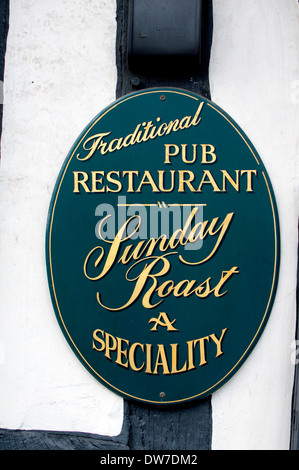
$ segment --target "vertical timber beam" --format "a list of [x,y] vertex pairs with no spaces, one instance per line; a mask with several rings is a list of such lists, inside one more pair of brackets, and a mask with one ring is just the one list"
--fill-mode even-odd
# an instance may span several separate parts
[[[125,401],[125,427],[129,429],[128,446],[130,450],[207,450],[211,449],[212,429],[212,420],[211,397],[205,399],[180,406],[162,408]],[[117,36],[116,55],[118,79],[117,81],[116,96],[118,98],[131,92],[148,88],[164,86],[183,88],[196,93],[210,99],[209,74],[209,65],[213,26],[212,13],[212,0],[206,0],[202,1],[201,30],[201,59],[197,70],[185,71],[178,67],[167,73],[157,68],[149,74],[131,69],[128,60],[129,10],[129,0],[117,0]],[[158,5],[154,0],[151,4]],[[173,2],[168,0],[168,4]]]
[[126,94],[142,89],[153,87],[167,86],[180,87],[199,94],[210,99],[209,70],[210,53],[212,41],[213,23],[212,0],[204,0],[202,5],[201,34],[201,60],[198,69],[186,74],[182,73],[179,67],[170,74],[161,75],[156,73],[151,75],[137,74],[129,68],[128,58],[129,0],[117,0],[117,41],[116,48],[117,82],[116,97],[118,98]]

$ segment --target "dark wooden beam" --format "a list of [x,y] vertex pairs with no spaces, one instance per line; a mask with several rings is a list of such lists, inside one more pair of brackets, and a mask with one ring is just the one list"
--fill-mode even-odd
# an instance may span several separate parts
[[[207,450],[211,448],[212,430],[212,420],[211,397],[177,407],[161,408],[130,402],[126,402],[126,410],[125,419],[128,423],[129,431],[129,439],[128,444],[130,449],[147,450]],[[209,72],[210,52],[212,43],[213,21],[212,0],[204,0],[202,15],[202,46],[200,67],[191,73],[185,74],[183,70],[177,70],[167,75],[160,75],[158,68],[155,73],[148,75],[137,74],[130,69],[128,61],[128,42],[129,0],[117,0],[117,36],[116,57],[118,76],[116,94],[117,98],[134,91],[154,87],[166,86],[183,88],[204,96],[210,100]]]

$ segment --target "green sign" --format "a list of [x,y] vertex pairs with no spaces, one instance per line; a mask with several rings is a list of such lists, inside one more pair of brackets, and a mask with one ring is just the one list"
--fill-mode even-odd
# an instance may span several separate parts
[[58,322],[74,353],[95,378],[110,389],[126,398],[154,404],[173,404],[204,397],[212,393],[233,376],[248,356],[259,339],[269,317],[276,290],[279,265],[279,225],[275,200],[268,175],[256,150],[243,132],[227,113],[205,98],[184,90],[172,88],[156,88],[133,93],[116,101],[98,115],[85,129],[74,144],[63,165],[54,190],[48,217],[46,251],[49,285]]

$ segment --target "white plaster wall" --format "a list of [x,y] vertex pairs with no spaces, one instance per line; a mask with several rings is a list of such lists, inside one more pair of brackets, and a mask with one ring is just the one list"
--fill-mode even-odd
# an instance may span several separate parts
[[299,108],[299,8],[297,0],[214,0],[214,24],[215,30],[210,73],[212,99],[227,111],[241,126],[256,147],[267,169],[275,192],[280,219],[282,253],[279,285],[275,303],[268,324],[254,351],[237,374],[212,397],[213,417],[213,449],[289,449],[291,401],[293,378],[293,364],[291,360],[296,315],[295,302],[297,255],[298,188]]
[[[0,212],[1,218],[0,241],[0,427],[14,429],[41,429],[68,431],[84,431],[116,436],[120,432],[123,418],[123,401],[92,378],[69,349],[56,321],[49,295],[45,267],[44,244],[47,213],[54,184],[68,150],[87,123],[103,108],[114,100],[116,83],[115,46],[115,0],[11,0],[10,27],[6,57],[4,114],[0,179]],[[287,449],[289,444],[291,400],[294,366],[291,361],[291,344],[294,339],[298,200],[298,168],[295,161],[298,148],[299,71],[298,47],[299,8],[296,0],[214,0],[214,29],[210,76],[212,98],[238,122],[255,145],[265,164],[275,191],[281,224],[282,252],[280,281],[275,304],[266,329],[254,351],[238,373],[213,396],[213,449]]]
[[53,187],[63,162],[71,146],[83,129],[97,113],[115,99],[116,74],[115,63],[115,2],[110,0],[11,0],[10,23],[6,57],[4,111],[0,181],[0,209],[1,219],[0,242],[0,307],[1,323],[0,334],[1,348],[0,427],[9,428],[72,431],[84,431],[109,435],[118,435],[122,425],[123,401],[98,383],[81,365],[70,350],[58,326],[49,296],[45,265],[45,235],[47,214]]

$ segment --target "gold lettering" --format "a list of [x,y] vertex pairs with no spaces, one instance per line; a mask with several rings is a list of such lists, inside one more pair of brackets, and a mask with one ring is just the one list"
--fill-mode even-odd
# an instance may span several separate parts
[[252,183],[252,174],[257,175],[257,170],[241,170],[241,175],[246,174],[247,176],[247,187],[246,191],[249,192],[253,192]]
[[[98,186],[98,183],[102,184],[102,177],[104,174],[104,172],[102,171],[91,171],[92,179],[92,192],[94,193],[101,192],[105,192],[105,187],[98,189],[97,184]],[[97,178],[98,174],[99,175],[103,175],[98,179]]]
[[159,136],[163,136],[167,130],[167,125],[168,124],[164,123],[158,128],[157,135]]
[[194,340],[190,340],[192,341],[187,341],[188,351],[188,370],[191,370],[196,368],[194,364]]
[[200,115],[204,105],[204,101],[202,101],[199,106],[194,117],[191,122],[192,127],[193,126],[197,126],[200,123],[201,119]]
[[[164,312],[160,312],[160,314],[158,318],[151,318],[148,323],[156,322],[155,323],[155,324],[151,329],[150,331],[157,331],[158,324],[159,325],[167,328],[168,331],[179,331],[172,325],[174,324],[176,320],[174,319],[171,323],[166,313]],[[164,321],[164,322],[160,319],[162,318]]]
[[[126,136],[113,139],[108,143],[103,141],[103,139],[111,134],[111,131],[98,134],[96,134],[86,139],[82,148],[88,152],[85,157],[80,157],[80,152],[76,156],[78,160],[83,161],[90,159],[94,155],[97,150],[104,156],[107,152],[111,153],[122,148],[138,143],[145,142],[150,139],[154,139],[158,136],[168,135],[172,132],[176,132],[179,130],[183,130],[192,126],[196,126],[200,123],[201,119],[200,115],[204,104],[203,100],[199,106],[192,120],[191,121],[191,116],[186,116],[181,119],[182,120],[176,119],[167,123],[162,123],[159,128],[153,125],[152,121],[142,123],[144,129],[140,131],[141,124],[137,125],[133,133],[129,134]],[[160,117],[156,119],[160,122]]]
[[[179,185],[178,192],[185,192],[185,185],[187,185],[191,192],[195,192],[195,188],[191,185],[191,182],[194,180],[195,176],[193,172],[188,170],[179,170]],[[185,175],[189,175],[189,179],[185,179]]]
[[[168,255],[164,255],[160,257],[151,257],[155,259],[150,264],[145,266],[141,273],[137,277],[130,279],[128,275],[131,269],[132,269],[143,260],[139,260],[128,269],[126,276],[127,281],[136,281],[135,287],[132,294],[130,298],[126,304],[118,308],[110,308],[103,305],[99,291],[97,294],[97,300],[100,305],[106,309],[112,311],[118,311],[127,308],[139,298],[144,288],[146,282],[150,279],[152,280],[152,285],[144,295],[142,301],[142,305],[146,308],[153,308],[158,306],[162,301],[161,300],[155,304],[151,304],[151,298],[157,286],[158,282],[156,278],[165,275],[169,271],[170,267],[170,262],[164,257]],[[151,272],[154,268],[161,260],[163,265],[159,272],[155,274],[151,274]]]
[[197,144],[192,144],[193,148],[193,156],[191,160],[188,160],[186,154],[187,144],[181,144],[182,150],[182,159],[184,163],[189,164],[193,163],[196,161],[197,155]]
[[[213,192],[221,192],[221,189],[218,187],[214,178],[209,170],[204,170],[204,174],[197,190],[197,192],[201,192],[203,190],[201,189],[203,184],[210,184],[214,187]],[[206,180],[206,175],[208,178],[208,180]]]
[[131,134],[127,135],[123,140],[123,145],[124,147],[128,147],[130,145],[134,145],[136,142],[137,135],[139,130],[141,126],[141,124],[137,124],[139,125],[135,128],[135,131]]
[[[95,329],[93,333],[93,338],[94,340],[92,344],[93,344],[93,349],[100,352],[105,348],[105,343],[102,339],[98,337],[98,333],[99,331],[102,335],[102,337],[104,336],[104,332],[102,330],[98,329]],[[95,341],[101,345],[101,348],[98,348],[95,343]]]
[[[223,328],[220,337],[214,333],[203,337],[187,341],[184,346],[182,343],[172,343],[167,345],[161,344],[154,345],[149,343],[143,344],[139,342],[130,343],[128,339],[121,338],[99,329],[94,330],[92,335],[93,339],[92,346],[94,351],[102,352],[108,360],[114,362],[123,368],[130,369],[138,373],[142,371],[147,374],[152,374],[157,375],[161,373],[164,375],[183,373],[205,365],[208,363],[207,347],[211,340],[216,346],[216,353],[213,357],[217,358],[224,354],[223,349],[223,339],[229,328]],[[195,350],[199,360],[195,365]],[[212,354],[212,348],[208,347],[208,353]],[[152,368],[153,362],[153,354],[154,356],[154,368]]]
[[[88,181],[89,177],[87,173],[82,171],[75,171],[73,172],[74,176],[74,188],[73,192],[76,193],[80,193],[79,186],[80,184],[84,188],[85,192],[90,192],[90,190],[87,185],[86,182]],[[83,176],[83,179],[79,179],[79,174]]]
[[146,344],[146,368],[145,373],[150,374],[152,374],[152,345],[150,344]]
[[117,343],[116,338],[112,335],[106,332],[105,333],[105,341],[106,345],[105,354],[106,357],[111,360],[111,356],[110,355],[111,351],[115,351],[117,348]]
[[223,271],[222,274],[221,278],[219,282],[216,287],[215,286],[214,293],[215,297],[220,297],[226,294],[228,292],[226,291],[220,294],[220,290],[230,277],[234,274],[239,274],[238,268],[237,267],[233,267],[228,271]]
[[180,129],[190,128],[192,124],[191,120],[191,116],[185,116],[180,122]]
[[235,190],[239,192],[240,189],[239,184],[239,170],[235,170],[236,178],[236,180],[233,180],[232,176],[225,170],[221,170],[221,171],[223,175],[223,186],[222,191],[225,192],[226,192],[226,180],[228,180]]
[[173,120],[175,121],[170,121],[167,127],[166,135],[167,133],[167,135],[171,133],[173,131],[175,132],[179,130],[180,121],[177,119]]
[[159,190],[154,181],[152,176],[149,171],[146,170],[144,173],[142,180],[136,191],[137,192],[141,192],[141,190],[143,185],[147,184],[151,185],[153,193],[154,192],[159,192]]
[[122,138],[118,138],[120,139],[115,139],[111,140],[108,146],[108,151],[111,153],[117,150],[120,150],[122,146]]
[[[214,232],[213,230],[216,224],[219,220],[219,218],[214,218],[203,236],[203,224],[201,231],[201,238],[204,239],[208,235],[214,236],[219,233],[218,237],[213,249],[208,256],[204,259],[200,261],[196,262],[188,262],[179,254],[179,260],[185,264],[192,265],[196,265],[201,264],[205,262],[211,258],[215,254],[223,240],[229,228],[233,218],[234,213],[230,213],[226,215],[224,220]],[[193,237],[193,242],[195,239],[193,229],[190,234],[190,237]],[[196,232],[198,227],[201,222],[194,228]]]
[[205,341],[209,342],[209,336],[205,336],[207,337],[204,337],[194,341],[194,347],[199,341],[200,347],[200,361],[199,365],[201,366],[207,363],[206,356],[206,354]]
[[115,174],[119,177],[119,171],[109,171],[107,175],[107,181],[111,183],[116,185],[117,187],[117,189],[113,190],[107,187],[107,192],[120,192],[122,189],[122,185],[120,181],[113,178],[112,177],[112,176],[110,175]]
[[124,367],[128,368],[128,359],[124,364],[122,361],[122,356],[124,356],[126,360],[127,358],[127,349],[123,350],[122,349],[122,342],[126,343],[128,345],[130,344],[128,340],[117,337],[117,356],[115,360],[115,362]]
[[[164,144],[165,150],[165,158],[164,163],[166,164],[170,164],[170,157],[172,157],[177,156],[179,152],[179,148],[178,145],[172,144]],[[172,152],[170,152],[170,147],[174,148],[173,149]]]
[[210,336],[211,338],[215,343],[217,347],[217,352],[215,357],[218,357],[223,354],[223,352],[221,348],[223,339],[228,329],[226,328],[222,330],[221,338],[220,336],[219,340],[215,334],[211,334]]
[[167,359],[165,351],[164,346],[163,344],[158,344],[158,351],[155,366],[153,373],[154,374],[158,374],[158,367],[162,367],[163,369],[163,375],[167,375],[170,374],[169,368],[168,366]]
[[130,347],[129,354],[129,362],[131,369],[137,372],[141,371],[144,367],[144,361],[142,364],[139,368],[136,366],[135,359],[135,351],[137,347],[140,347],[144,352],[144,345],[139,343],[135,343]]
[[[210,144],[201,144],[202,150],[202,163],[205,164],[210,164],[215,162],[217,158],[216,154],[215,153],[216,150],[214,146]],[[207,155],[211,155],[211,159],[209,160],[207,159]],[[209,151],[208,149],[209,147]]]
[[[101,239],[105,242],[111,245],[106,261],[103,268],[101,272],[98,276],[94,277],[90,277],[87,273],[87,267],[91,257],[95,251],[100,250],[100,254],[94,264],[94,267],[97,268],[102,260],[103,259],[104,251],[103,247],[99,246],[92,249],[88,254],[85,260],[84,265],[84,273],[87,278],[91,280],[98,280],[106,275],[110,270],[114,264],[120,248],[121,243],[127,240],[137,232],[140,224],[140,220],[141,220],[139,216],[133,216],[128,219],[123,225],[112,242],[103,238],[102,235],[102,227],[105,222],[110,216],[109,214],[100,221],[98,228],[98,232]],[[137,218],[139,222],[135,228],[133,232],[126,237],[124,235],[128,226],[132,220]]]
[[164,182],[164,177],[165,171],[163,170],[158,170],[159,178],[159,188],[161,192],[171,192],[174,190],[175,180],[175,170],[170,170],[171,180],[171,184],[169,189],[165,189]]
[[139,172],[137,171],[124,171],[123,174],[124,175],[128,174],[128,187],[127,192],[134,192],[133,179],[133,175],[135,175],[139,176]]
[[183,366],[179,371],[178,368],[178,345],[176,342],[175,344],[171,344],[172,352],[172,367],[171,372],[172,374],[177,373],[185,372],[187,369],[187,359],[185,362]]
[[[154,193],[168,193],[172,192],[177,188],[178,193],[193,192],[201,193],[204,187],[212,186],[213,192],[227,192],[227,182],[235,191],[240,192],[242,187],[240,177],[244,175],[246,179],[243,186],[246,192],[253,192],[253,175],[257,176],[257,170],[232,170],[236,175],[231,174],[226,170],[220,170],[216,175],[208,170],[203,170],[201,176],[189,170],[158,170],[155,173],[145,170],[141,173],[137,170],[127,170],[121,171],[113,170],[106,173],[102,170],[96,170],[89,173],[84,171],[73,171],[73,177],[74,181],[73,192],[78,193],[83,190],[87,193],[119,192],[123,189],[129,193],[140,193],[145,185],[150,186]],[[196,144],[193,144],[193,154],[187,155],[187,144],[181,144],[182,160],[185,164],[192,164],[197,160]],[[176,156],[180,150],[179,146],[172,144],[164,144],[168,146],[165,155],[165,163],[171,163],[172,156]],[[216,176],[219,176],[219,182],[222,176],[222,186],[218,184]],[[111,187],[109,183],[115,186],[115,188]],[[174,150],[169,148],[174,146]]]
[[[84,143],[83,148],[90,152],[83,158],[79,158],[79,154],[77,154],[77,159],[81,161],[85,161],[92,157],[96,151],[103,143],[102,141],[103,137],[107,136],[111,134],[111,132],[109,132],[105,133],[97,134],[88,138]],[[90,146],[89,148],[85,145],[91,141],[93,141],[91,147]]]

